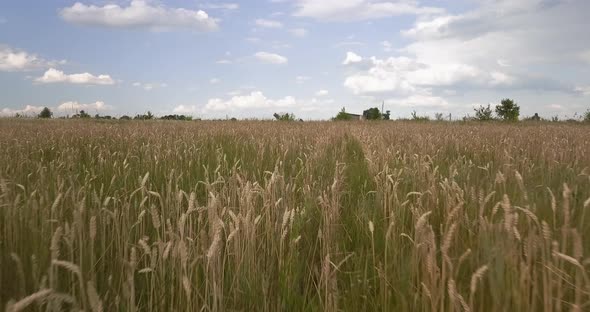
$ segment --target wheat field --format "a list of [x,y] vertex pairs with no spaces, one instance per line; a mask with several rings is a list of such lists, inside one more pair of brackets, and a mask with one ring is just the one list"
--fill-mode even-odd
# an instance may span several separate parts
[[0,302],[7,311],[472,311],[590,311],[590,222],[586,212],[590,207],[590,132],[588,126],[544,123],[516,124],[487,123],[335,122],[209,122],[37,120],[0,120]]

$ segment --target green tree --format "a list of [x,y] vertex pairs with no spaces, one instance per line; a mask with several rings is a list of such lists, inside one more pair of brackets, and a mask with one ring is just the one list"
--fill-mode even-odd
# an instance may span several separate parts
[[480,121],[489,121],[493,119],[491,106],[488,103],[487,107],[481,105],[477,108],[474,108],[475,114],[475,118]]
[[346,112],[344,106],[341,111],[333,118],[332,119],[332,120],[337,121],[347,121],[352,119],[352,117],[347,113]]
[[502,99],[501,104],[496,106],[496,114],[502,119],[508,121],[518,121],[520,112],[520,108],[517,104],[517,103],[510,99]]
[[273,115],[277,121],[295,121],[296,119],[295,115],[291,113],[274,113]]
[[590,122],[590,109],[586,111],[583,116],[583,121],[586,122]]
[[53,114],[49,108],[45,107],[44,107],[42,111],[39,113],[38,118],[52,118]]
[[385,114],[382,115],[384,120],[390,120],[391,113],[390,110],[387,110]]
[[373,107],[363,111],[363,115],[366,120],[380,120],[384,117],[383,116],[380,111],[377,107]]

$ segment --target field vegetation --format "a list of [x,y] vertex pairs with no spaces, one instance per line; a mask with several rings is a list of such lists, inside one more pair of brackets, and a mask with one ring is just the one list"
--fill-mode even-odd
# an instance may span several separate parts
[[587,125],[562,123],[337,122],[205,122],[81,120],[30,120],[0,119],[0,302],[7,311],[512,311],[590,311],[590,132]]

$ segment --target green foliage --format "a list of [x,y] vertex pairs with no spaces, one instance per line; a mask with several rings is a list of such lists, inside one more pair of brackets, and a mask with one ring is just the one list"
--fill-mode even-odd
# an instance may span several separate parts
[[390,120],[390,116],[391,114],[390,110],[387,110],[386,113],[383,114],[382,117],[383,115],[383,120]]
[[525,118],[526,121],[541,121],[542,119],[538,114],[538,113],[533,114],[535,115]]
[[49,108],[45,107],[44,107],[42,111],[39,113],[38,118],[44,118],[44,119],[48,118],[52,118],[53,114]]
[[491,106],[488,103],[487,107],[482,105],[481,104],[478,108],[474,108],[475,114],[475,119],[481,121],[489,121],[493,119]]
[[590,109],[586,111],[583,116],[583,121],[586,122],[590,122]]
[[444,120],[444,116],[443,113],[435,113],[435,120],[438,121],[442,121]]
[[[91,118],[91,116],[83,110],[80,111],[80,112],[74,115],[72,115],[72,118],[79,118],[83,119],[87,118]],[[95,119],[97,115],[98,117],[98,113],[95,117]]]
[[124,115],[119,118],[121,120],[131,120],[131,117],[127,116],[128,115]]
[[430,117],[426,116],[419,116],[416,111],[413,111],[411,114],[412,120],[415,121],[430,121]]
[[168,120],[185,121],[192,121],[192,116],[181,115],[177,115],[176,114],[172,115],[166,115],[159,118],[162,120]]
[[154,119],[154,115],[150,112],[152,111],[149,111],[145,114],[139,114],[134,117],[135,120],[150,120]]
[[332,120],[337,121],[348,121],[352,119],[352,117],[346,112],[344,106],[341,111],[334,117],[333,116]]
[[295,115],[291,113],[274,113],[273,115],[276,120],[281,121],[295,121],[296,119]]
[[366,120],[379,120],[383,119],[383,116],[380,111],[377,107],[373,107],[363,111],[363,115]]
[[520,108],[517,104],[517,103],[510,99],[502,99],[501,104],[496,106],[496,114],[502,119],[506,121],[518,121],[520,113]]
[[102,115],[96,114],[95,114],[94,118],[97,119],[105,120],[109,120],[114,119],[112,116],[108,115],[100,116]]

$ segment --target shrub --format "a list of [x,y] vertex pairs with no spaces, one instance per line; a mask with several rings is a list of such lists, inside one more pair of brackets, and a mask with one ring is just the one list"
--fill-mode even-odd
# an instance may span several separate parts
[[506,121],[518,121],[520,112],[520,108],[517,104],[517,103],[510,99],[502,99],[501,104],[496,106],[496,114],[502,119]]
[[52,118],[53,114],[49,108],[45,107],[44,107],[42,111],[39,113],[38,117],[41,118]]

